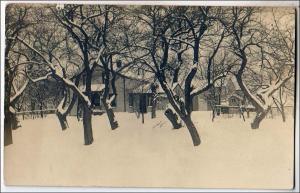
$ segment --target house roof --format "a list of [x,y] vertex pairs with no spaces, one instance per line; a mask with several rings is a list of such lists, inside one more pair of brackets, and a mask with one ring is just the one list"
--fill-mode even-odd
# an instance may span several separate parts
[[[99,91],[99,92],[103,90],[104,90],[105,86],[104,84],[91,84],[91,91],[95,92],[93,91]],[[85,85],[80,85],[79,87],[79,91],[80,89],[83,93],[86,89]]]
[[231,81],[232,82],[235,89],[236,90],[241,90],[239,85],[235,77],[231,76],[228,81]]

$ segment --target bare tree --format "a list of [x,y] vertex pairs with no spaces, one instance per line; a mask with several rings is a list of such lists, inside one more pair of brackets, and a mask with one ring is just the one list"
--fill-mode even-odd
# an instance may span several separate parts
[[[32,46],[23,40],[19,38],[16,38],[29,49],[36,53],[38,57],[41,61],[38,62],[42,65],[48,66],[49,72],[43,76],[41,76],[34,80],[39,80],[46,79],[50,76],[51,76],[58,81],[62,82],[65,86],[72,90],[74,94],[76,94],[83,102],[86,107],[91,114],[92,110],[92,105],[90,100],[70,79],[66,78],[63,72],[64,70],[61,65],[56,65],[52,62],[49,61],[42,53],[37,50]],[[90,145],[93,141],[91,126],[91,125],[86,123],[85,125],[84,123],[84,133],[85,145]],[[35,61],[31,61],[29,62],[36,63],[36,61]],[[91,120],[89,118],[88,122],[90,123]]]
[[[141,48],[144,52],[149,53],[149,57],[142,60],[148,69],[155,75],[162,88],[166,94],[170,103],[170,106],[165,113],[175,129],[181,127],[178,117],[184,122],[190,132],[194,145],[200,145],[200,138],[196,128],[191,119],[193,97],[194,97],[208,90],[214,85],[216,81],[226,76],[229,69],[224,68],[217,73],[212,71],[212,67],[215,65],[214,59],[220,48],[225,35],[225,29],[220,34],[221,29],[215,29],[218,23],[219,11],[214,9],[211,15],[209,7],[190,8],[180,7],[162,7],[156,6],[152,7],[144,7],[140,10],[136,9],[134,13],[137,18],[141,21],[140,25],[143,30],[143,36],[148,36],[149,42],[137,43],[137,47]],[[212,31],[217,38],[219,36],[218,42],[211,45],[211,49],[204,49],[200,46],[202,38],[211,36],[211,34],[204,35],[208,31]],[[208,58],[206,69],[200,62],[200,52],[201,48],[205,52],[213,51],[204,57]],[[202,78],[207,80],[207,84],[196,88],[193,85],[193,81]],[[180,84],[183,88],[183,96],[180,96],[174,89]],[[185,80],[183,84],[178,83],[178,77],[181,73],[185,74]],[[188,58],[191,51],[193,60],[191,66],[189,61],[183,61],[184,58]],[[145,33],[145,29],[149,30]]]
[[[116,75],[113,68],[116,61],[111,60],[113,57],[122,55],[128,46],[120,43],[120,32],[117,27],[121,28],[122,24],[120,23],[123,19],[124,15],[121,8],[114,6],[100,6],[66,5],[63,9],[58,12],[53,10],[54,13],[59,22],[67,29],[71,36],[78,45],[82,53],[83,63],[86,75],[85,87],[86,89],[85,93],[90,97],[91,89],[90,91],[93,69],[97,66],[101,66],[104,72],[103,75],[104,91],[101,99],[105,109],[112,129],[116,129],[118,126],[111,104],[116,99],[116,90],[114,85],[115,83]],[[110,86],[112,89],[112,93],[110,93]]]
[[[294,44],[287,44],[282,50],[282,55],[278,53],[280,52],[278,45],[270,45],[270,33],[266,33],[265,29],[261,30],[262,26],[257,24],[253,18],[258,15],[257,9],[251,8],[234,8],[231,9],[231,22],[226,23],[227,27],[229,27],[233,35],[233,40],[231,45],[233,49],[233,53],[240,59],[240,64],[235,76],[241,89],[247,98],[256,109],[256,116],[250,127],[254,129],[259,128],[260,123],[265,117],[271,109],[272,98],[273,94],[289,80],[293,76],[294,54],[293,48],[289,47]],[[258,54],[261,56],[260,60],[262,68],[268,69],[268,81],[264,81],[265,84],[256,89],[255,95],[252,93],[249,87],[245,83],[245,72],[256,70],[253,68],[248,67],[251,63],[254,64]],[[276,42],[283,46],[282,41],[287,40],[282,36],[284,40]],[[279,57],[285,60],[280,61]],[[278,52],[274,52],[275,48]],[[277,68],[278,64],[281,68]],[[288,55],[285,55],[287,51]],[[263,43],[267,42],[267,44]]]
[[[64,9],[57,10],[52,7],[50,7],[51,12],[66,31],[70,34],[73,40],[73,44],[79,51],[79,57],[82,63],[74,61],[71,63],[71,59],[61,59],[60,54],[64,53],[62,49],[58,52],[49,51],[53,42],[44,41],[46,44],[46,52],[41,46],[36,48],[20,38],[17,39],[37,56],[28,62],[45,65],[47,70],[43,73],[39,73],[39,77],[30,78],[34,81],[46,79],[50,76],[63,84],[67,88],[72,91],[73,99],[77,96],[83,105],[83,120],[85,144],[89,146],[93,141],[91,120],[92,118],[93,105],[91,103],[91,82],[93,70],[96,66],[100,66],[104,68],[104,72],[108,75],[107,81],[105,81],[104,94],[108,95],[107,89],[108,90],[111,82],[112,89],[116,92],[115,85],[116,74],[133,62],[130,62],[123,65],[123,67],[115,70],[113,67],[114,64],[111,56],[119,55],[123,48],[118,48],[111,50],[108,45],[109,41],[108,30],[111,25],[108,20],[102,21],[103,17],[107,19],[116,19],[107,14],[116,13],[112,10],[105,10],[110,6],[106,7],[99,6],[95,10],[93,6],[68,5],[64,7]],[[63,129],[67,127],[66,116],[74,102],[74,99],[66,107],[66,98],[69,92],[69,91],[65,89],[65,93],[63,98],[57,109],[57,114]],[[85,73],[85,91],[81,91],[78,87],[78,81],[73,82],[81,73]],[[76,72],[71,76],[68,68],[73,64],[78,67]],[[107,112],[109,118],[114,118],[112,109],[108,109]],[[111,125],[113,129],[118,126],[116,121],[113,121]],[[66,44],[72,42],[67,38],[62,41]],[[115,96],[108,96],[110,97],[108,101],[111,102]],[[112,79],[110,80],[109,75],[112,73]],[[102,24],[103,29],[97,26]],[[99,23],[95,23],[97,18]],[[64,55],[70,57],[68,53]],[[64,45],[62,47],[68,47]],[[78,73],[78,68],[80,69]]]
[[22,94],[28,84],[28,80],[24,75],[24,71],[19,67],[27,62],[22,62],[23,54],[13,52],[13,48],[17,46],[16,37],[21,36],[23,31],[32,24],[32,22],[28,13],[31,7],[20,7],[13,4],[6,7],[6,13],[5,21],[6,25],[5,32],[6,39],[5,56],[5,100],[4,105],[5,119],[4,123],[5,127],[4,132],[5,135],[4,140],[5,145],[8,145],[12,143],[12,131],[10,130],[17,128],[17,121],[16,112],[14,107],[16,103]]
[[[158,6],[151,7],[145,7],[141,10],[137,10],[137,17],[144,23],[140,25],[148,28],[149,41],[144,45],[137,45],[142,48],[147,52],[148,52],[151,59],[151,63],[146,61],[143,62],[156,77],[162,88],[166,94],[169,101],[171,105],[174,110],[180,117],[185,123],[189,131],[193,141],[193,144],[196,146],[200,144],[200,138],[196,128],[191,119],[190,113],[189,109],[190,109],[189,104],[184,104],[184,100],[176,96],[168,82],[166,75],[168,62],[170,55],[170,40],[167,39],[167,33],[174,21],[171,20],[172,9]],[[197,66],[193,65],[190,73],[187,78],[185,86],[186,91],[190,89],[191,81],[195,74]],[[189,94],[185,96],[186,98]]]
[[[32,45],[35,49],[40,51],[43,55],[49,59],[49,62],[55,62],[60,68],[64,77],[66,78],[75,79],[75,85],[78,87],[80,76],[82,72],[78,74],[80,67],[80,65],[76,62],[81,60],[80,56],[76,47],[66,30],[64,30],[53,16],[53,13],[46,6],[42,9],[38,9],[35,14],[39,18],[36,18],[37,23],[35,28],[31,30],[32,37],[28,37],[27,39],[32,42]],[[63,130],[65,130],[68,126],[66,118],[67,115],[71,110],[76,101],[77,97],[72,91],[58,81],[57,84],[62,85],[62,89],[64,93],[61,96],[59,90],[52,93],[48,93],[45,85],[42,87],[38,87],[36,92],[37,96],[32,98],[38,97],[37,103],[40,103],[41,109],[43,109],[44,100],[42,99],[45,97],[47,98],[52,95],[56,95],[57,98],[61,100],[56,109],[56,114]],[[26,74],[29,79],[34,83],[38,81],[51,78],[50,76],[40,77],[41,74],[51,74],[48,69],[46,65],[36,65],[34,66],[30,66],[30,68],[26,68]],[[31,51],[29,54],[31,58],[37,59],[36,53]],[[69,98],[72,98],[72,101],[68,101]],[[74,73],[75,73],[74,77],[70,78]],[[43,111],[41,111],[42,116]]]

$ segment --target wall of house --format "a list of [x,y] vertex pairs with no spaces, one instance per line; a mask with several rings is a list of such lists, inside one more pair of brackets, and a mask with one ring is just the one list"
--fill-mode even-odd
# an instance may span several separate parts
[[210,108],[206,98],[203,94],[201,94],[196,96],[195,96],[194,100],[195,101],[193,102],[198,104],[193,104],[194,108],[192,109],[195,111],[206,111],[210,110]]
[[[126,79],[122,78],[123,77],[118,77],[115,83],[117,92],[116,103],[116,107],[113,108],[115,112],[123,112],[127,111],[128,107],[128,91],[126,89]],[[124,93],[125,91],[125,95],[124,97]],[[125,89],[124,87],[125,85]]]

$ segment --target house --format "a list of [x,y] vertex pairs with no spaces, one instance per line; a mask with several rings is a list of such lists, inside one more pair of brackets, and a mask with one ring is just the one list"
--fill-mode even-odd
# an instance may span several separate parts
[[[125,69],[117,74],[115,84],[117,93],[114,101],[112,101],[112,107],[115,112],[141,112],[141,104],[145,104],[143,108],[145,113],[151,111],[152,106],[151,105],[152,98],[151,93],[151,85],[154,80],[154,75],[151,73],[146,73],[139,69],[135,72],[134,70],[130,69]],[[100,114],[104,112],[104,108],[101,100],[101,96],[105,86],[103,83],[102,77],[103,69],[99,66],[94,69],[92,76],[91,91],[91,101],[94,108],[94,113],[99,113]],[[166,109],[166,105],[169,103],[162,89],[160,87],[158,90],[158,101],[156,109],[161,110]],[[85,74],[83,74],[78,87],[83,93],[85,90]],[[72,115],[77,115],[78,107],[80,106],[80,102],[78,99],[75,104],[70,113]],[[112,90],[110,87],[110,93]],[[112,93],[108,94],[112,96]]]

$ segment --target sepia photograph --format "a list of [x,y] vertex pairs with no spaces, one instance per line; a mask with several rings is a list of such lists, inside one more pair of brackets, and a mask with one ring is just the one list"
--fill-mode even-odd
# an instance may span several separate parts
[[296,119],[299,115],[299,102],[297,98],[298,42],[299,8],[294,6],[224,6],[143,4],[85,3],[79,1],[5,3],[2,14],[5,24],[1,30],[3,40],[1,46],[1,130],[3,183],[8,186],[85,187],[138,188],[237,189],[262,189],[293,190],[295,186],[295,151],[297,134]]

